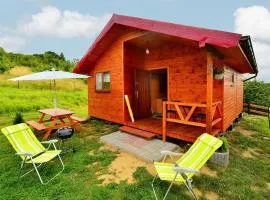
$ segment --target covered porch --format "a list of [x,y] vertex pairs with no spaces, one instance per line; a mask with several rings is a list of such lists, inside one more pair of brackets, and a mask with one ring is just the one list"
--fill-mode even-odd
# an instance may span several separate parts
[[[161,136],[162,136],[164,142],[168,137],[183,140],[189,142],[194,142],[201,134],[206,132],[206,120],[205,115],[203,109],[197,109],[200,108],[204,108],[207,106],[204,104],[187,104],[176,102],[163,101],[163,109],[166,109],[164,113],[162,118],[152,117],[144,118],[135,120],[135,122],[126,122],[125,126],[128,126],[136,129],[141,130]],[[217,124],[222,120],[220,108],[221,102],[215,102],[213,105],[214,112],[213,116],[211,132],[212,135],[217,136],[221,130]]]
[[169,137],[182,140],[189,142],[194,142],[198,136],[206,132],[216,136],[222,131],[223,121],[223,81],[215,81],[213,78],[213,70],[215,53],[212,49],[200,48],[191,41],[165,36],[161,34],[145,33],[124,42],[124,94],[128,96],[130,101],[130,106],[136,122],[132,122],[129,111],[125,105],[124,110],[124,125],[138,130],[138,134],[142,130],[152,134],[161,135],[164,142]]

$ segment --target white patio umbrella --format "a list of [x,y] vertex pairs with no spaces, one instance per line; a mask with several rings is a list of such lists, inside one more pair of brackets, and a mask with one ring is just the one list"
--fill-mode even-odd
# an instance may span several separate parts
[[48,80],[53,80],[54,84],[54,105],[55,109],[57,107],[56,92],[56,84],[55,80],[60,79],[80,79],[87,78],[90,76],[78,74],[63,71],[57,70],[56,70],[53,68],[50,70],[48,70],[40,72],[22,76],[13,78],[8,80],[15,81],[29,81]]

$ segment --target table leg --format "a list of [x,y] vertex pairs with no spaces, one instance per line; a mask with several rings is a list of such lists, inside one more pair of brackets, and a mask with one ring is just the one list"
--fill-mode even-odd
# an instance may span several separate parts
[[58,118],[53,118],[53,122],[52,120],[51,124],[45,134],[43,138],[43,140],[47,140],[51,134],[52,130],[55,128],[56,124],[56,122]]
[[80,132],[80,127],[77,122],[76,122],[72,119],[70,115],[66,117],[68,118],[70,125],[71,123],[71,127],[72,126],[77,130],[75,131]]
[[38,122],[41,123],[43,122],[45,115],[43,112],[41,115],[41,117]]
[[60,122],[61,120],[61,125],[64,126],[65,126],[66,123],[63,118],[59,118]]

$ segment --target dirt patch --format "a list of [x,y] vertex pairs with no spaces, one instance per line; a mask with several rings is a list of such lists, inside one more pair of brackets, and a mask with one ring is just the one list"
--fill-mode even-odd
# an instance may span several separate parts
[[99,148],[98,151],[107,150],[109,150],[113,152],[118,152],[118,149],[114,147],[113,146],[108,144],[105,144]]
[[98,167],[98,165],[101,163],[99,162],[95,162],[86,166],[87,168]]
[[134,181],[133,174],[139,166],[140,167],[145,167],[150,174],[154,174],[155,172],[154,167],[152,163],[148,163],[136,157],[125,152],[120,152],[117,158],[112,162],[110,166],[108,166],[109,171],[107,174],[103,174],[99,176],[99,180],[103,179],[102,185],[105,185],[109,183],[118,183],[121,181],[125,181],[125,180],[129,183],[133,183]]
[[98,138],[97,137],[93,135],[90,135],[86,136],[79,139],[84,142],[87,141],[94,139]]
[[88,151],[88,155],[92,156],[97,152],[105,150],[109,150],[113,152],[118,152],[118,149],[114,147],[113,146],[108,144],[104,144],[104,145],[99,148],[100,149],[90,151],[89,153]]
[[261,149],[253,148],[248,148],[247,150],[242,153],[242,156],[246,158],[254,158],[254,156],[258,156],[264,153],[262,151]]
[[253,191],[260,192],[261,190],[261,188],[255,185],[252,185],[251,188]]
[[201,173],[199,174],[204,174],[211,177],[217,177],[217,171],[211,169],[207,167],[203,167],[200,171]]
[[270,183],[266,183],[268,190],[270,190]]
[[[199,199],[203,198],[207,199],[216,200],[220,199],[219,195],[217,193],[210,191],[202,191],[196,188],[193,189],[193,190],[195,194]],[[190,191],[189,194],[191,197]]]
[[235,131],[240,133],[245,136],[249,137],[256,134],[256,132],[244,129],[240,126],[237,126],[235,129]]

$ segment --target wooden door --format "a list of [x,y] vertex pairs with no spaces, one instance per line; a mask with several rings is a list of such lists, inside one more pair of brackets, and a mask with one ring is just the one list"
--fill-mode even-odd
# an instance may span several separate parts
[[135,70],[135,118],[138,119],[147,117],[151,116],[151,105],[150,86],[150,73],[149,71],[141,70]]

